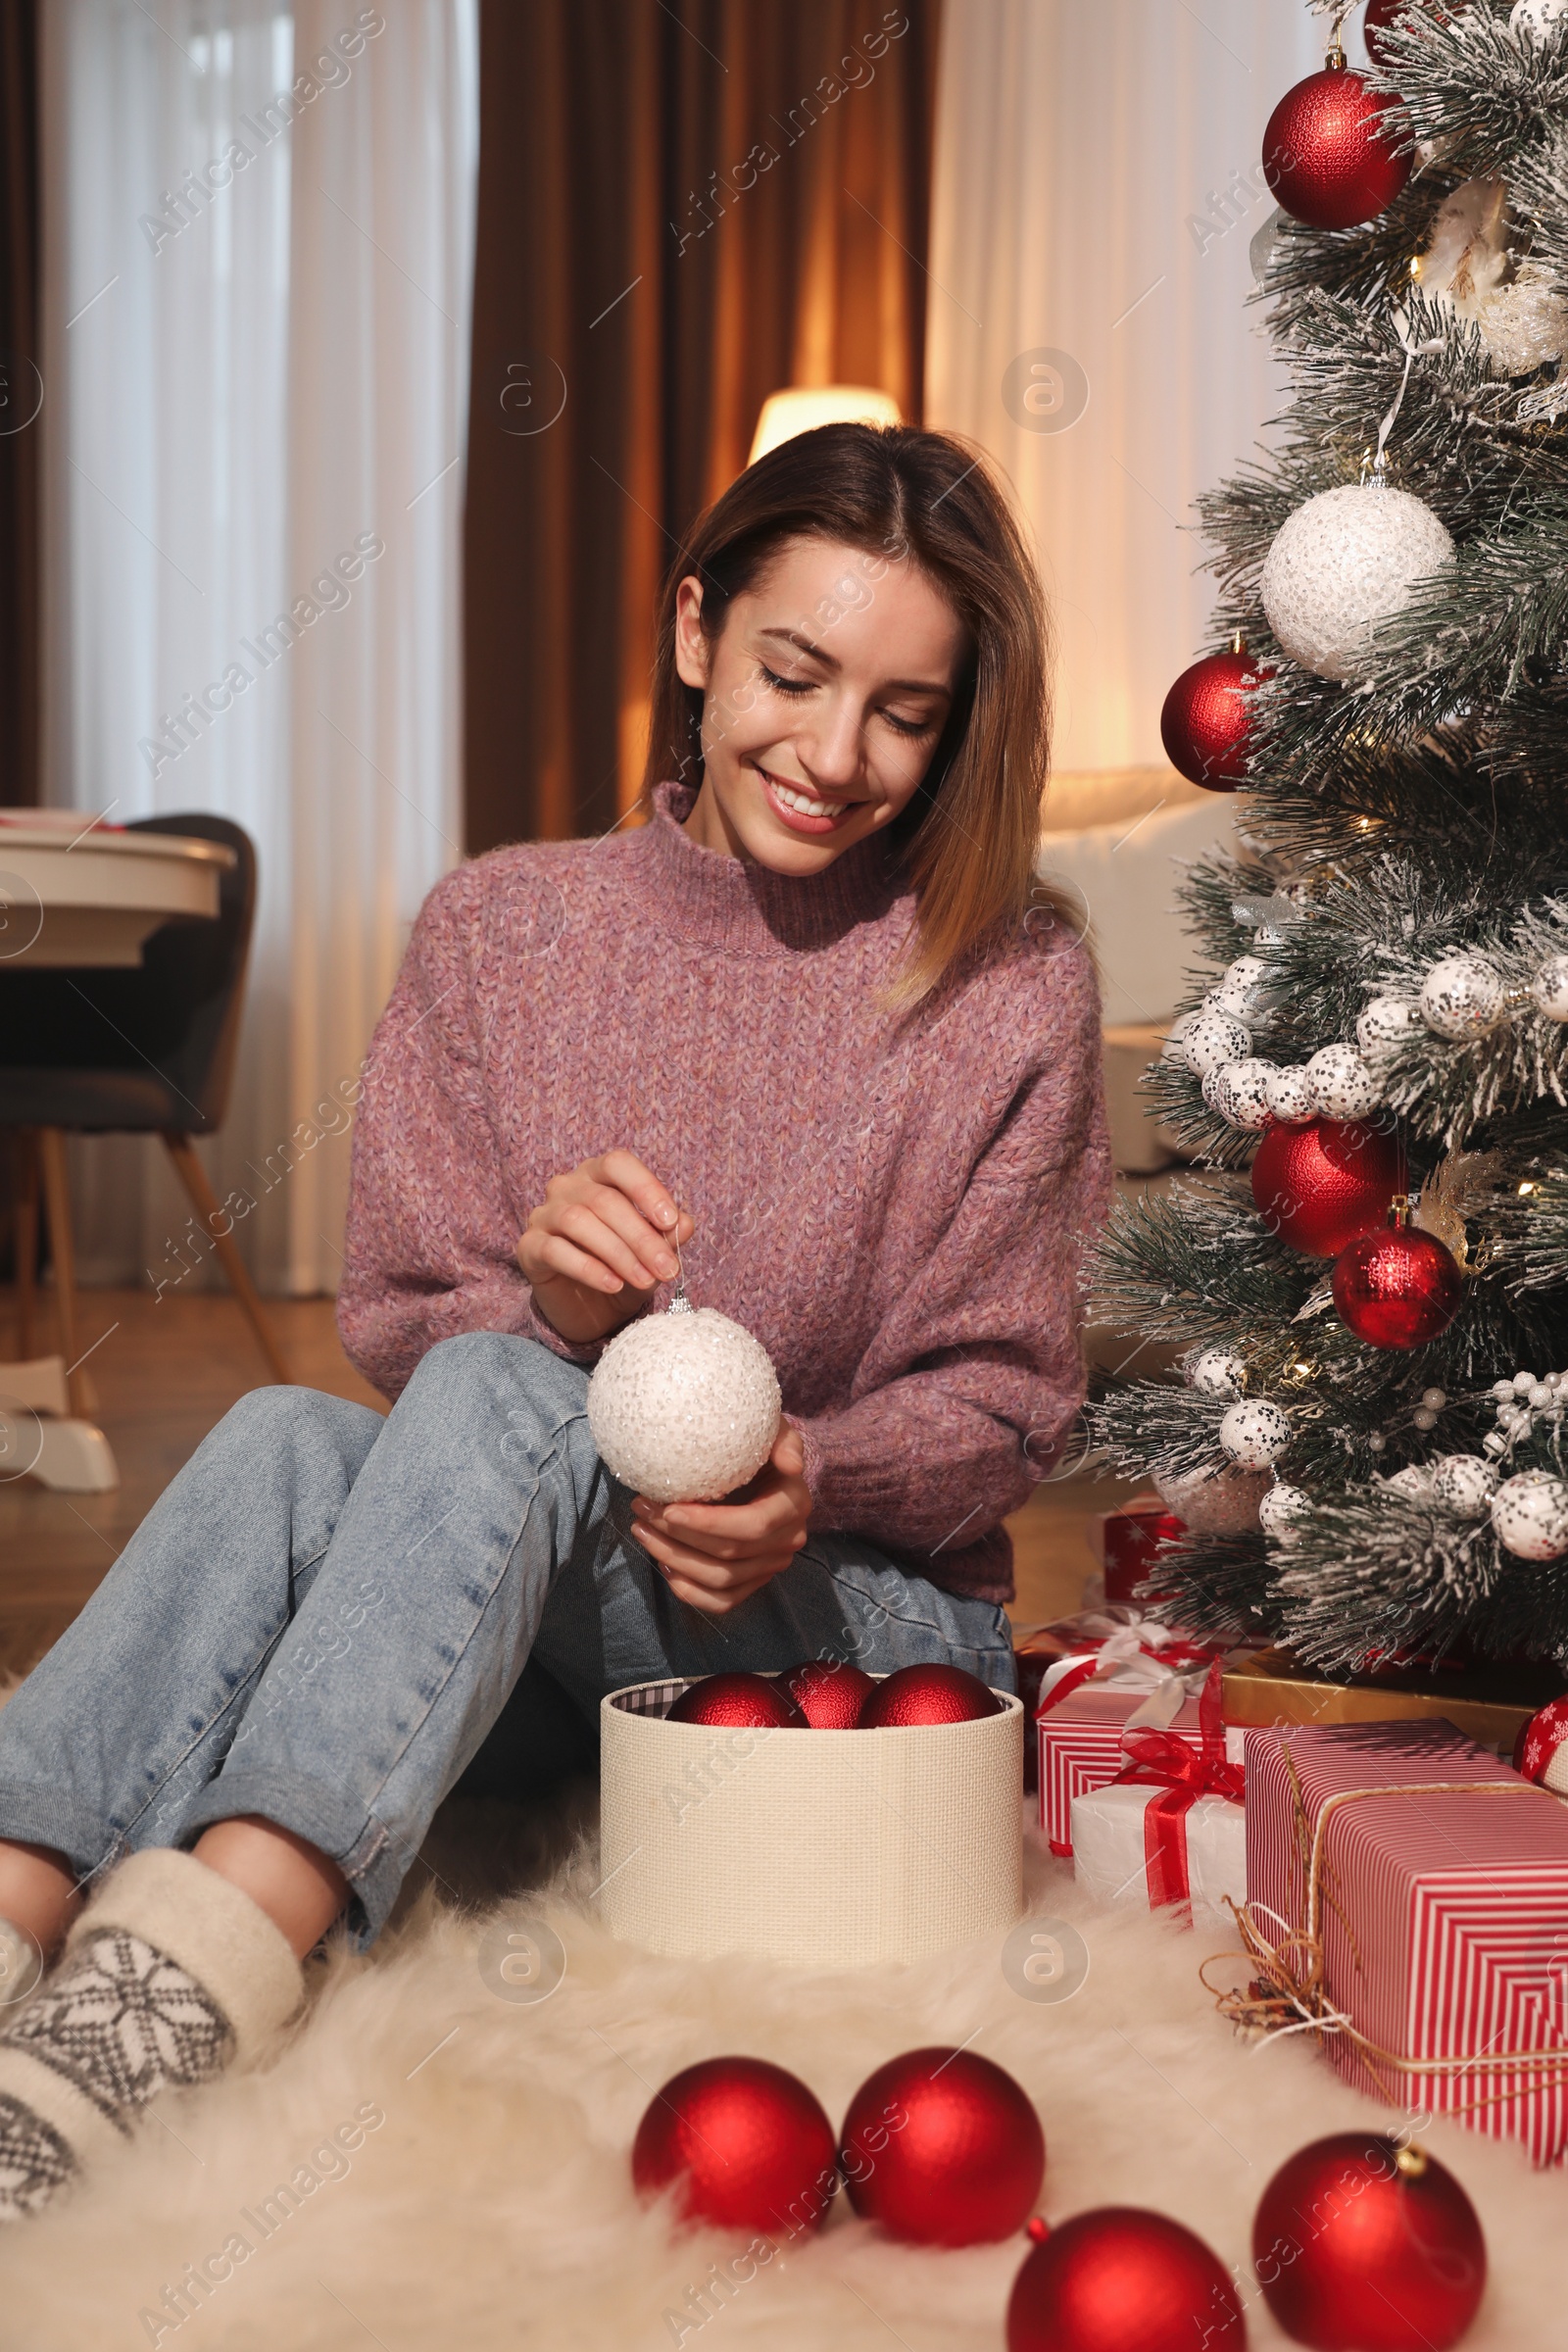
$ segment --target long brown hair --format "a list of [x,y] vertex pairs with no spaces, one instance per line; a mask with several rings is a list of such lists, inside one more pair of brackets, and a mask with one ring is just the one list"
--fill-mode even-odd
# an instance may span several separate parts
[[912,952],[893,993],[907,1004],[924,996],[960,957],[1019,920],[1031,899],[1050,746],[1049,631],[1040,580],[1006,497],[983,456],[950,435],[916,428],[835,423],[795,436],[750,466],[693,525],[665,578],[653,678],[645,798],[661,780],[701,783],[703,693],[682,683],[675,668],[675,590],[687,575],[703,582],[703,632],[716,642],[733,599],[751,589],[785,542],[804,536],[844,543],[879,561],[913,560],[944,593],[966,627],[970,648],[949,719],[920,788],[888,834],[915,885],[918,929]]

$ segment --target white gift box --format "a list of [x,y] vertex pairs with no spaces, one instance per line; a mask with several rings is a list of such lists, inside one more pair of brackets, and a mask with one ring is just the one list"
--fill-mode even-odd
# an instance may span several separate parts
[[[1099,1900],[1150,1907],[1145,1817],[1149,1804],[1166,1792],[1146,1785],[1124,1784],[1104,1787],[1076,1796],[1070,1806],[1075,1878]],[[1192,1925],[1205,1935],[1235,1939],[1236,1927],[1224,1898],[1240,1904],[1247,1896],[1247,1842],[1244,1805],[1220,1795],[1199,1796],[1177,1826],[1185,1835]]]

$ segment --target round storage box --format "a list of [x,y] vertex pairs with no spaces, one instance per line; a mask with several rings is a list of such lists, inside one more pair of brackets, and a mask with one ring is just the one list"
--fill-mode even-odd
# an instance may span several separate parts
[[1022,1705],[1008,1694],[996,1715],[960,1724],[861,1731],[718,1729],[663,1720],[689,1683],[673,1678],[617,1690],[601,1702],[602,1916],[613,1936],[661,1954],[702,1957],[743,1953],[800,1967],[834,1969],[916,1958],[1009,1929],[1022,1912]]

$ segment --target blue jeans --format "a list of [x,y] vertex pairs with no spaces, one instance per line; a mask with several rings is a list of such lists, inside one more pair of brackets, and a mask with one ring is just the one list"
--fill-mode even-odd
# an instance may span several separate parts
[[350,1929],[368,1943],[383,1925],[439,1802],[471,1765],[497,1787],[540,1722],[592,1730],[603,1694],[631,1682],[734,1669],[772,1670],[827,1653],[878,1670],[950,1659],[1002,1690],[1014,1688],[1011,1642],[1001,1607],[942,1592],[853,1536],[814,1534],[788,1569],[726,1617],[708,1617],[679,1602],[629,1532],[631,1495],[602,1466],[587,1429],[585,1372],[528,1339],[475,1332],[432,1347],[389,1417],[312,1390],[258,1389],[233,1408],[163,1494],[80,1616],[0,1712],[0,1836],[60,1849],[84,1879],[142,1846],[187,1846],[215,1821],[257,1814],[297,1834],[333,1859],[351,1885]]

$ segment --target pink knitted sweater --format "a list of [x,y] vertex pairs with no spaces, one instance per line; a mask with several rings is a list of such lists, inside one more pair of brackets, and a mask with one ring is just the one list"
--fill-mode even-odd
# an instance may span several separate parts
[[875,1002],[911,931],[913,897],[877,839],[856,846],[816,879],[795,880],[696,845],[680,828],[692,795],[665,785],[648,826],[600,841],[507,848],[456,870],[428,896],[371,1048],[356,1137],[339,1328],[352,1360],[390,1396],[401,1391],[427,1347],[473,1328],[526,1334],[573,1360],[593,1360],[537,1316],[513,1252],[550,1176],[618,1146],[637,1153],[698,1221],[684,1259],[689,1293],[753,1330],[776,1363],[786,1410],[803,1433],[815,1526],[862,1533],[891,1556],[954,1591],[1001,1601],[1012,1596],[1010,1542],[1000,1523],[1049,1468],[1083,1396],[1076,1272],[1109,1194],[1097,987],[1089,956],[1058,929],[1024,927],[989,960],[972,962],[902,1022]]

